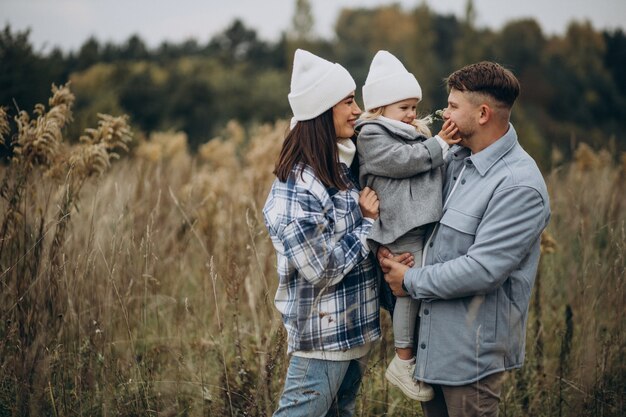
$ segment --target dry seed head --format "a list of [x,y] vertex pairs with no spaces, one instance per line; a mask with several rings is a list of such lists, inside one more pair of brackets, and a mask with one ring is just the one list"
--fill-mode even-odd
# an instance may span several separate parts
[[109,115],[98,114],[99,118],[98,129],[86,129],[86,135],[81,136],[80,140],[83,144],[77,148],[72,154],[69,161],[71,166],[76,174],[83,177],[88,177],[95,174],[100,175],[110,167],[110,162],[112,158],[116,159],[120,156],[113,151],[119,148],[128,151],[127,143],[132,140],[132,133],[127,122],[127,116],[114,117]]
[[[59,87],[53,84],[52,89],[53,96],[49,100],[49,107],[58,107],[65,106],[70,110],[75,100],[75,96],[71,92],[69,88],[69,81],[68,83]],[[69,114],[71,115],[71,111]]]
[[580,143],[575,152],[574,158],[575,164],[579,171],[584,172],[592,170],[597,168],[601,166],[601,160],[596,154],[590,146],[585,143]]
[[612,167],[614,163],[613,160],[614,162],[613,154],[606,149],[601,149],[597,154],[599,164],[598,168],[605,168]]
[[183,132],[157,132],[151,134],[149,140],[141,142],[140,145],[135,148],[135,154],[144,159],[155,162],[164,159],[170,160],[177,156],[183,155],[187,155],[187,135]]
[[128,144],[132,139],[132,133],[128,124],[128,116],[125,115],[117,117],[104,114],[98,114],[99,120],[97,129],[86,129],[86,134],[80,137],[80,141],[89,144],[94,145],[100,142],[109,152],[118,148],[128,151]]
[[244,141],[245,137],[245,129],[235,120],[230,120],[227,124],[223,134],[225,139],[234,142],[237,146],[241,145]]
[[74,173],[80,177],[85,178],[95,175],[101,176],[110,166],[110,160],[111,156],[103,143],[97,143],[95,144],[89,144],[76,147],[69,159],[70,165],[74,171]]
[[187,142],[188,142],[186,133],[182,132],[174,132],[172,133],[155,133],[151,134],[150,139],[151,141],[160,145],[162,149],[163,156],[171,158],[177,155],[187,153]]
[[540,248],[541,254],[550,254],[555,252],[557,247],[557,242],[549,232],[545,231],[541,235]]
[[[38,116],[36,120],[31,120],[29,116],[25,111],[21,111],[15,120],[18,127],[18,135],[16,145],[14,149],[14,160],[17,162],[22,162],[32,166],[37,165],[51,166],[56,157],[58,145],[62,141],[61,128],[54,118],[47,118],[45,114]],[[40,109],[34,110],[37,114]]]
[[0,107],[0,145],[5,145],[5,139],[9,133],[10,131],[8,119],[8,116],[4,107]]
[[6,226],[5,234],[3,237],[4,240],[9,241],[13,239],[16,236],[23,232],[23,217],[21,213],[15,208],[11,207],[7,211],[4,216],[5,216]]
[[198,154],[201,160],[205,161],[214,169],[226,169],[237,170],[240,164],[237,155],[237,146],[235,142],[228,140],[224,140],[220,138],[215,138],[202,145],[198,149]]
[[552,147],[550,158],[551,156],[551,162],[553,166],[554,166],[558,165],[564,161],[564,156],[562,152],[555,146]]
[[57,157],[60,145],[63,139],[62,130],[72,119],[71,107],[75,98],[66,85],[59,88],[53,85],[52,90],[53,95],[49,101],[51,108],[47,113],[43,104],[37,104],[33,112],[37,117],[33,120],[26,112],[21,111],[15,119],[18,127],[18,136],[14,152],[15,156],[14,160],[23,162],[30,165],[42,165],[49,168],[53,165]]
[[265,184],[271,184],[274,177],[273,171],[275,162],[279,154],[285,135],[288,125],[287,121],[279,121],[274,126],[270,125],[265,125],[258,128],[251,136],[244,158],[244,175],[248,178],[250,183],[258,185]]
[[163,152],[162,148],[159,144],[153,143],[150,141],[142,141],[135,149],[135,155],[138,157],[148,161],[155,162],[161,160],[163,156]]
[[444,121],[444,117],[443,115],[446,109],[447,108],[443,108],[443,109],[436,110],[432,116],[432,120],[435,121]]

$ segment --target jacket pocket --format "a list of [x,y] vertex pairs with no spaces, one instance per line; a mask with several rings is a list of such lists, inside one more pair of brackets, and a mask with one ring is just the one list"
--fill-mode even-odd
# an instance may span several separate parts
[[466,255],[469,249],[474,242],[477,229],[482,218],[476,216],[470,215],[454,209],[450,208],[445,211],[439,223],[439,229],[434,239],[433,245],[436,255],[437,262],[444,262],[462,256]]

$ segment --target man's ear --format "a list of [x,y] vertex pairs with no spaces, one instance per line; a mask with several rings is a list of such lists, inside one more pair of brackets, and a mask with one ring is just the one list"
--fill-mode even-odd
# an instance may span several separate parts
[[479,110],[480,112],[478,121],[480,125],[484,125],[485,124],[491,119],[493,111],[492,110],[489,106],[488,104],[484,103],[480,105]]

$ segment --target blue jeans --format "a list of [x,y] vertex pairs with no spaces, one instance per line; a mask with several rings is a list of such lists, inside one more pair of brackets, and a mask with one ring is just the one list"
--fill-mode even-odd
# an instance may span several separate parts
[[359,389],[367,358],[345,361],[332,361],[291,356],[285,383],[284,390],[280,399],[278,408],[274,414],[275,417],[326,416],[353,416],[356,402],[356,396]]

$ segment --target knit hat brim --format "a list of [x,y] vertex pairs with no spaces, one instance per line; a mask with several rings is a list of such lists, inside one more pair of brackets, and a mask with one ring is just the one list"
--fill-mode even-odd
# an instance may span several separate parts
[[[298,50],[294,62],[294,73],[292,77],[292,88],[288,98],[295,120],[299,121],[310,120],[320,115],[341,101],[356,89],[356,83],[347,70],[339,64],[330,62],[302,50]],[[313,82],[305,86],[295,77],[303,77],[296,65],[308,66],[304,71],[308,71],[307,78],[314,74]],[[296,63],[297,58],[307,63],[301,64]],[[319,75],[314,75],[317,71]]]
[[365,110],[368,111],[400,101],[411,98],[416,98],[421,101],[422,95],[422,91],[418,82],[413,74],[406,72],[405,73],[393,74],[387,77],[371,82],[365,84],[362,89],[363,98]]

